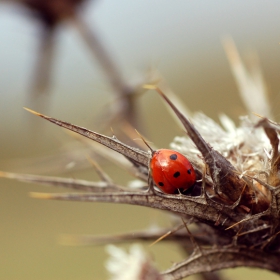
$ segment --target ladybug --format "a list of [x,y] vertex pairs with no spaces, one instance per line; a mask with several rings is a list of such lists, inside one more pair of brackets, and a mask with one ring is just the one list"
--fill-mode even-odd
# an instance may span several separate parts
[[196,175],[192,165],[186,157],[180,153],[176,151],[168,149],[161,149],[153,151],[150,165],[151,175],[156,186],[165,193],[172,194],[176,193],[179,189],[186,190],[193,186],[196,181]]

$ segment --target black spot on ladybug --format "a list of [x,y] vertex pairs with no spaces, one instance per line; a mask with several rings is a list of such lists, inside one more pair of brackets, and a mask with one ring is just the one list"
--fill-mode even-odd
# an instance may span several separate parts
[[178,171],[174,173],[173,176],[175,178],[179,177],[180,175],[180,171],[179,173]]
[[162,187],[164,186],[164,183],[163,182],[159,182],[158,185]]
[[171,156],[170,154],[170,159],[172,160],[176,160],[177,159],[177,155],[176,154],[172,154]]
[[188,169],[187,172],[189,174],[191,174],[191,169]]

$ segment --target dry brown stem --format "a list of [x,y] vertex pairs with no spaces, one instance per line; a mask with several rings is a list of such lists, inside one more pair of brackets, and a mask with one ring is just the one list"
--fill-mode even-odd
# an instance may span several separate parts
[[[194,247],[192,253],[185,261],[176,264],[162,274],[165,279],[179,279],[197,273],[206,273],[221,269],[241,266],[256,267],[270,270],[280,274],[279,264],[280,258],[279,234],[280,230],[279,220],[280,216],[279,201],[279,151],[279,125],[264,118],[255,126],[263,128],[271,146],[271,151],[267,151],[271,159],[267,170],[258,171],[250,170],[241,174],[231,162],[207,143],[195,127],[173,104],[157,87],[156,89],[170,106],[181,121],[190,137],[203,157],[205,165],[194,164],[198,179],[194,187],[200,189],[200,194],[192,192],[172,195],[163,193],[157,190],[147,191],[150,154],[146,152],[122,143],[115,136],[109,137],[82,127],[52,118],[28,109],[32,113],[55,124],[95,141],[125,156],[132,164],[136,172],[141,174],[147,186],[146,190],[121,187],[115,184],[103,174],[99,167],[98,171],[101,175],[101,182],[89,183],[85,181],[29,175],[22,175],[2,172],[0,176],[30,182],[36,182],[76,189],[84,191],[84,193],[65,193],[61,194],[31,193],[32,197],[43,199],[51,199],[68,201],[101,202],[121,203],[142,206],[164,210],[183,218],[188,224],[192,223],[196,225],[195,231],[191,233],[187,231],[176,231],[176,227],[181,228],[182,223],[169,230],[173,235],[162,232],[143,232],[135,235],[134,239],[146,240],[159,239],[161,233],[168,240],[172,240],[178,243],[186,252],[190,252],[190,246]],[[118,242],[127,238],[131,240],[128,235],[98,238],[92,241],[98,243],[109,240]]]

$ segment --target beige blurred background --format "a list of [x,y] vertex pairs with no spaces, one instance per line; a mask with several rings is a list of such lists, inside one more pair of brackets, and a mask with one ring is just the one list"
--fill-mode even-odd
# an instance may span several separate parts
[[[149,68],[158,69],[172,88],[192,111],[201,111],[218,121],[218,113],[226,113],[238,124],[238,117],[246,112],[238,93],[221,41],[225,35],[231,35],[244,59],[253,51],[257,52],[267,84],[272,109],[275,119],[279,121],[278,111],[280,82],[280,36],[279,1],[179,1],[156,0],[126,1],[99,0],[89,1],[83,14],[87,22],[95,28],[127,81],[141,78]],[[52,170],[59,170],[58,174],[46,172],[48,166],[43,164],[30,165],[32,158],[58,154],[75,141],[59,128],[27,113],[22,107],[28,107],[54,117],[98,131],[99,126],[96,120],[114,97],[105,75],[75,30],[65,23],[60,28],[56,39],[55,60],[53,67],[51,93],[30,101],[28,93],[32,79],[40,29],[35,21],[26,16],[15,6],[0,3],[0,170],[8,171],[46,174],[93,180],[97,178],[92,169],[82,170],[73,169],[64,174],[65,166],[56,167],[56,161],[52,162]],[[158,211],[134,206],[34,200],[28,197],[28,191],[52,192],[58,189],[27,184],[0,179],[0,278],[8,280],[17,279],[62,279],[109,279],[104,264],[107,256],[103,247],[66,247],[58,244],[58,237],[63,233],[104,235],[143,229],[153,225],[170,226],[168,215]],[[138,99],[139,117],[150,140],[158,147],[167,147],[174,136],[182,134],[182,129],[176,126],[157,95],[151,92]],[[161,243],[147,249],[160,269],[168,268],[173,263],[183,258],[176,245]],[[227,279],[246,279],[250,276],[256,279],[276,279],[275,275],[263,271],[244,269],[226,270]],[[101,166],[119,183],[123,184],[132,178],[105,160]]]

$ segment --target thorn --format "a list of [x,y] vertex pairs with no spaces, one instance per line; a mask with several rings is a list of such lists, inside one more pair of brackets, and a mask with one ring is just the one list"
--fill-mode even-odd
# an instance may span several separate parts
[[275,187],[272,186],[268,184],[254,176],[246,175],[245,176],[250,178],[251,178],[251,179],[256,181],[266,188],[267,189],[273,193],[274,191],[275,193]]
[[94,168],[99,177],[105,182],[110,185],[114,183],[113,182],[112,179],[107,175],[109,174],[106,174],[98,164],[98,163],[91,158],[92,157],[86,156],[88,161],[89,161],[89,162]]
[[261,250],[264,250],[267,245],[276,238],[276,236],[280,234],[280,231],[279,231],[265,241],[261,247]]
[[147,89],[157,89],[157,86],[149,84],[146,84],[142,86],[142,88]]
[[225,229],[226,230],[228,230],[243,222],[244,222],[248,219],[242,219],[242,220],[232,225]]
[[155,152],[150,146],[144,138],[137,130],[138,129],[135,129],[136,133],[140,136],[142,140],[150,150],[152,153],[153,154]]
[[0,177],[5,178],[13,179],[17,179],[17,175],[21,175],[19,174],[17,174],[9,172],[0,171]]
[[157,243],[162,240],[166,237],[170,235],[183,228],[185,226],[182,224],[180,225],[176,228],[173,230],[171,230],[166,233],[160,237],[152,243],[148,246],[151,247]]
[[181,219],[182,220],[185,227],[189,235],[191,241],[194,247],[194,249],[199,249],[197,250],[201,251],[201,249],[197,242],[196,241],[194,237],[190,231],[184,219],[183,218],[182,216]]
[[34,192],[30,192],[29,195],[31,198],[42,199],[43,199],[47,200],[52,199],[52,194],[48,193],[42,193]]
[[143,85],[144,90],[145,89],[156,90],[161,96],[165,97],[165,95],[161,89],[157,86],[156,85],[152,85],[146,84],[147,85]]
[[172,232],[173,231],[169,231],[163,235],[156,240],[148,246],[151,247],[157,243],[162,240],[166,237],[170,235]]
[[252,220],[257,219],[261,217],[269,214],[270,213],[270,209],[268,209],[260,213],[254,215],[247,218],[245,218],[229,227],[224,230],[226,230],[230,229],[241,223]]
[[252,114],[260,118],[266,119],[265,118],[265,117],[257,113],[253,112],[252,113]]
[[115,134],[112,126],[111,125],[110,129],[113,135],[114,137],[115,135]]
[[159,87],[155,86],[151,87],[151,89],[155,89],[167,102],[166,97],[164,93]]
[[206,175],[206,166],[205,164],[203,169],[202,176],[202,188],[201,195],[204,199],[205,197],[206,202],[209,198],[206,190],[206,179],[205,181]]
[[6,172],[4,172],[0,171],[0,177],[4,177],[8,178],[9,176],[10,175]]
[[83,243],[78,240],[77,236],[65,234],[63,234],[58,237],[58,242],[60,245],[67,246],[77,246],[84,245]]
[[46,116],[45,116],[42,114],[28,108],[24,107],[23,106],[24,109],[33,114],[41,117],[48,117]]
[[234,209],[238,206],[239,206],[245,210],[246,212],[250,212],[250,209],[248,207],[241,205],[239,205],[239,204],[241,200],[245,190],[247,186],[246,182],[245,184],[237,201],[232,204],[230,208],[233,209]]
[[220,224],[221,212],[218,214],[218,217],[214,225],[217,226],[221,225]]

